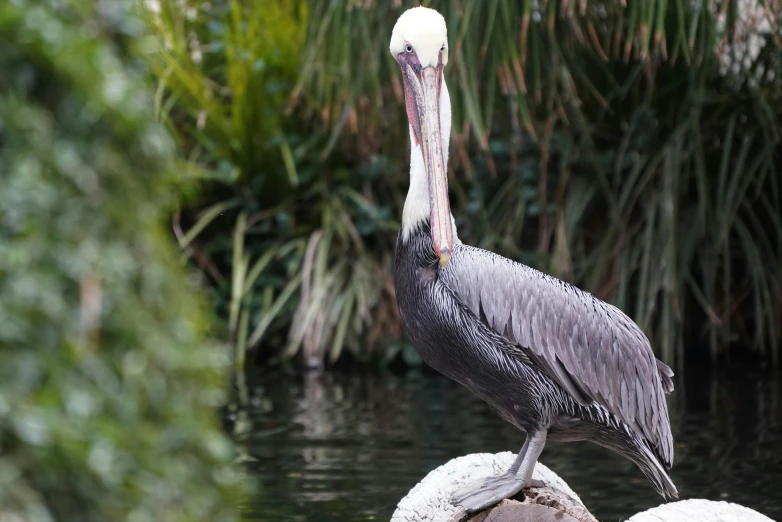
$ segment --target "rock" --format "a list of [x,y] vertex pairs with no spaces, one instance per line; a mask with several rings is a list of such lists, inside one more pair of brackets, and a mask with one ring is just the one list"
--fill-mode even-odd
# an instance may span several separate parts
[[723,501],[713,501],[702,499],[690,499],[664,504],[635,515],[628,520],[628,522],[774,522],[773,520],[749,508],[736,504]]
[[542,481],[546,487],[525,489],[523,502],[507,500],[490,509],[468,516],[461,509],[451,505],[449,500],[452,493],[459,488],[471,482],[490,475],[496,475],[508,469],[517,455],[509,452],[494,454],[474,454],[454,459],[432,471],[401,500],[391,518],[391,522],[455,522],[459,521],[480,522],[517,522],[524,521],[597,522],[584,506],[580,499],[559,476],[539,462],[533,471],[533,478]]
[[[464,513],[462,509],[451,505],[449,500],[452,493],[470,482],[503,472],[509,468],[516,456],[509,452],[494,454],[474,454],[454,459],[432,471],[401,500],[390,522],[593,522],[597,522],[578,497],[562,479],[544,465],[537,463],[532,477],[544,483],[544,487],[524,489],[516,498],[504,500],[495,506],[471,515]],[[661,505],[630,517],[629,522],[774,522],[773,520],[751,509],[732,503],[699,499],[690,499]]]
[[466,519],[471,522],[578,522],[578,520],[555,508],[544,505],[536,504],[524,504],[514,500],[504,500],[492,509],[488,509],[474,515]]

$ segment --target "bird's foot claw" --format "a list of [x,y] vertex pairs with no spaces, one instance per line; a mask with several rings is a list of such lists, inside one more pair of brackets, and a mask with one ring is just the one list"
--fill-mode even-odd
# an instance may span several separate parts
[[500,475],[485,478],[469,484],[455,492],[451,498],[452,505],[462,506],[464,510],[468,513],[479,511],[515,494],[519,492],[525,485],[524,481],[512,473],[505,473]]

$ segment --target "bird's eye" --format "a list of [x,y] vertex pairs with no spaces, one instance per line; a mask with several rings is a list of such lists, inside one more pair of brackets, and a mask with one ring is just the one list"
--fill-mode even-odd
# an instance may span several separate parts
[[405,51],[408,53],[412,53],[413,52],[413,48],[411,44],[407,43],[405,47]]
[[440,52],[444,52],[446,47],[444,43],[441,47]]

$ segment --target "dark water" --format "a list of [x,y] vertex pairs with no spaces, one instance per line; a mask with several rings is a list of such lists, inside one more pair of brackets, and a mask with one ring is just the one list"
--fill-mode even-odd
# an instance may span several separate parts
[[[260,375],[250,377],[248,406],[237,411],[235,428],[248,472],[257,478],[258,490],[244,512],[248,521],[337,521],[388,520],[399,500],[429,471],[457,456],[479,452],[518,451],[525,435],[493,415],[485,405],[462,387],[436,374],[409,372],[404,375],[387,374],[358,376],[334,375],[291,377]],[[677,389],[670,403],[675,444],[675,465],[671,475],[683,499],[695,497],[740,503],[782,521],[782,380],[756,369],[735,367],[721,372],[690,370],[677,383]],[[620,457],[589,443],[548,443],[540,460],[566,480],[600,521],[621,520],[662,502],[637,468]]]

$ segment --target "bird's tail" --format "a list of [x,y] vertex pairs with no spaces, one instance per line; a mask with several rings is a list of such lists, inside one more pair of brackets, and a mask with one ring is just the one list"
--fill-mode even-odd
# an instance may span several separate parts
[[658,493],[667,500],[678,499],[678,492],[667,471],[653,451],[643,441],[636,444],[636,450],[633,454],[629,456],[638,466],[652,484]]

